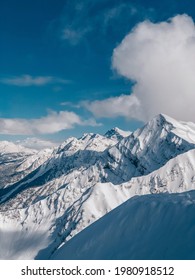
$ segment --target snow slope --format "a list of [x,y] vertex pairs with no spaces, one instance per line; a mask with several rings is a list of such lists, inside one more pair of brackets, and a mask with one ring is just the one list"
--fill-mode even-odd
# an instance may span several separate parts
[[77,235],[56,251],[52,259],[115,259],[127,259],[131,260],[136,259],[140,260],[144,259],[148,260],[159,259],[163,260],[172,259],[195,259],[195,222],[194,218],[195,208],[195,191],[178,194],[159,194],[135,197],[115,209]]

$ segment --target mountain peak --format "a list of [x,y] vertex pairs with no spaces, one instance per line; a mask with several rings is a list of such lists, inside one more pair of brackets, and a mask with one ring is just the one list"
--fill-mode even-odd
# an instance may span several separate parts
[[163,122],[165,122],[173,124],[179,122],[177,121],[173,118],[165,114],[161,113],[157,115],[152,119],[155,120],[165,123]]
[[195,124],[191,122],[178,121],[175,119],[166,115],[167,114],[160,114],[156,116],[150,121],[146,124],[146,127],[152,127],[152,131],[154,128],[154,130],[158,127],[165,128],[171,131],[177,136],[181,138],[190,143],[191,143],[195,144]]
[[122,130],[117,127],[115,127],[111,129],[104,134],[104,136],[110,139],[115,139],[119,141],[123,139],[123,138],[128,136],[132,133],[130,131],[126,131]]

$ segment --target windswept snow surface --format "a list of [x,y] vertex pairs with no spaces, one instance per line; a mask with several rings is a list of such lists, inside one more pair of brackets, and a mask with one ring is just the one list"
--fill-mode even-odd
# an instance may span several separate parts
[[129,200],[81,232],[56,251],[52,258],[57,260],[62,259],[75,259],[73,260],[91,259],[95,260],[100,259],[113,260],[111,259],[147,260],[160,259],[158,260],[177,259],[195,259],[195,221],[194,217],[195,209],[195,191],[178,194],[160,194],[135,197]]
[[[165,115],[158,115],[143,127],[132,133],[128,136],[120,134],[122,138],[118,139],[119,129],[112,129],[112,137],[110,132],[103,136],[98,134],[89,133],[78,139],[73,137],[68,139],[57,147],[44,150],[20,157],[18,153],[15,160],[11,166],[1,157],[0,173],[2,167],[2,176],[0,182],[0,259],[50,259],[58,248],[91,224],[133,196],[138,195],[165,193],[179,193],[195,189],[195,142],[193,136],[195,132],[192,123],[185,123],[176,121]],[[30,240],[33,235],[35,237],[34,246],[30,246]],[[17,242],[12,241],[14,235]]]

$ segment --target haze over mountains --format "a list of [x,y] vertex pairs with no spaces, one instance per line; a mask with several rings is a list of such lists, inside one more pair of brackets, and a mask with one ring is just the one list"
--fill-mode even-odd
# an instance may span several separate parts
[[[111,259],[118,258],[143,258],[147,259],[156,258],[195,258],[194,241],[195,226],[193,219],[195,179],[195,124],[177,121],[165,115],[160,114],[155,117],[143,127],[133,132],[125,132],[117,128],[112,129],[104,135],[92,134],[85,134],[79,139],[73,137],[68,139],[59,146],[38,150],[30,149],[30,145],[25,144],[25,148],[19,145],[8,142],[0,142],[0,259],[18,259],[87,258]],[[175,239],[172,250],[166,249],[162,253],[162,247],[154,254],[149,244],[155,235],[155,242],[150,244],[167,244],[168,249]],[[177,235],[180,228],[184,228],[179,232],[185,234],[185,239],[191,246],[186,245],[188,249],[176,250],[176,243],[180,241],[181,247],[186,243]],[[170,223],[171,239],[161,227],[165,228]],[[98,247],[96,241],[102,243],[97,254],[93,254],[94,248]],[[109,236],[114,232],[112,243],[108,242]],[[156,221],[161,221],[165,217],[162,224],[155,227]],[[142,237],[148,227],[147,234],[140,244]],[[144,253],[140,246],[147,243]],[[176,221],[181,217],[180,223],[176,225]],[[123,240],[123,233],[127,236]],[[186,220],[188,225],[184,226]]]

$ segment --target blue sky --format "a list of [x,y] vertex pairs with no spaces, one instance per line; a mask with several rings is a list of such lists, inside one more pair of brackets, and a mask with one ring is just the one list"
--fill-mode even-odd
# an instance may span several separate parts
[[[154,1],[96,0],[92,1],[86,0],[55,0],[2,0],[0,7],[0,32],[1,36],[0,53],[0,139],[18,139],[33,135],[60,141],[70,136],[79,136],[86,132],[92,132],[105,133],[108,129],[117,126],[125,130],[133,130],[140,126],[148,118],[132,112],[136,106],[136,102],[131,100],[131,106],[123,109],[124,101],[132,93],[138,78],[134,78],[134,73],[130,75],[123,73],[117,60],[113,67],[113,54],[127,34],[138,24],[147,20],[158,25],[159,22],[167,22],[168,19],[185,13],[193,20],[195,13],[193,1]],[[123,110],[130,110],[127,115]],[[116,110],[117,106],[122,108]]]

